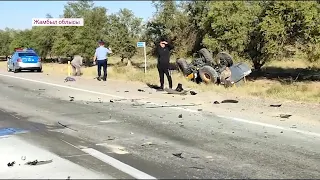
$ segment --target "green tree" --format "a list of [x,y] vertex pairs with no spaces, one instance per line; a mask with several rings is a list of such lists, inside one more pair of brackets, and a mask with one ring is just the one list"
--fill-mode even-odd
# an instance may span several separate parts
[[13,38],[10,34],[10,31],[6,30],[5,31],[1,30],[0,31],[0,41],[1,39],[0,48],[0,53],[1,57],[2,55],[6,56],[6,60],[8,56],[9,55],[10,55],[12,51],[10,51],[10,44]]

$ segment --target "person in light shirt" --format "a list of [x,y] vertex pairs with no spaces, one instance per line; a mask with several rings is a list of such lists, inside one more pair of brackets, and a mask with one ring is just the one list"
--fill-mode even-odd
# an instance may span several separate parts
[[106,81],[107,77],[107,55],[112,52],[111,48],[108,48],[104,47],[105,43],[103,40],[101,40],[98,42],[100,47],[96,48],[95,54],[93,60],[96,62],[98,70],[97,68],[97,71],[98,75],[97,80],[100,81],[101,81],[101,68],[103,68],[103,75],[102,80],[105,81]]

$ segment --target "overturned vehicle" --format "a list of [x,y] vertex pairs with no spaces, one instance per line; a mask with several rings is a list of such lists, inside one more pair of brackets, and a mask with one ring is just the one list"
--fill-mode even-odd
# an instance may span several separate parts
[[197,52],[198,58],[193,59],[193,60],[189,65],[185,59],[178,58],[176,62],[180,70],[187,78],[197,83],[204,82],[208,84],[210,83],[219,84],[225,85],[227,87],[235,85],[240,85],[245,81],[245,77],[249,75],[251,71],[250,67],[244,63],[240,63],[234,64],[232,56],[225,52],[219,52],[214,59],[212,55],[206,48],[202,48]]

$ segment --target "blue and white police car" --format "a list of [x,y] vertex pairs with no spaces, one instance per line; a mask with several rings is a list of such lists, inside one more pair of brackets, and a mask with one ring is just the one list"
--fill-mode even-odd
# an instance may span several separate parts
[[15,51],[12,56],[8,59],[7,64],[7,68],[8,72],[12,72],[16,73],[22,70],[29,70],[33,71],[42,72],[42,66],[41,59],[37,54],[32,48],[16,48]]

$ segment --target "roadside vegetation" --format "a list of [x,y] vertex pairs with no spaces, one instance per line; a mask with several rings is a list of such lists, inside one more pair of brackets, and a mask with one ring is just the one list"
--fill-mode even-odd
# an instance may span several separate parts
[[[143,22],[128,9],[121,9],[118,13],[109,14],[106,8],[95,6],[91,1],[82,1],[78,2],[67,2],[61,16],[67,18],[83,17],[86,25],[82,27],[34,27],[28,30],[16,30],[8,28],[0,32],[0,54],[4,57],[10,55],[16,47],[33,47],[47,63],[44,68],[45,72],[66,73],[66,64],[57,64],[59,58],[61,63],[66,63],[67,57],[79,54],[85,58],[88,67],[84,69],[84,76],[94,77],[96,73],[96,67],[90,67],[93,53],[99,39],[105,40],[115,53],[110,57],[109,64],[110,78],[145,82],[158,84],[158,74],[155,68],[154,43],[160,36],[167,36],[171,40],[175,47],[171,60],[173,64],[176,58],[181,57],[190,59],[200,48],[205,47],[212,51],[214,55],[221,51],[227,51],[232,55],[235,61],[244,61],[251,65],[254,71],[247,80],[246,84],[240,87],[227,89],[214,85],[200,85],[187,81],[179,72],[175,71],[173,77],[175,83],[180,82],[186,86],[205,91],[213,90],[217,92],[233,92],[240,95],[249,95],[263,97],[281,98],[293,100],[320,102],[320,85],[319,81],[320,57],[320,1],[307,1],[303,2],[293,1],[183,1],[176,2],[170,1],[153,2],[157,12],[147,22]],[[142,49],[135,46],[137,41],[145,41],[147,45],[148,64],[147,75],[144,74]],[[48,13],[47,17],[51,17]]]

